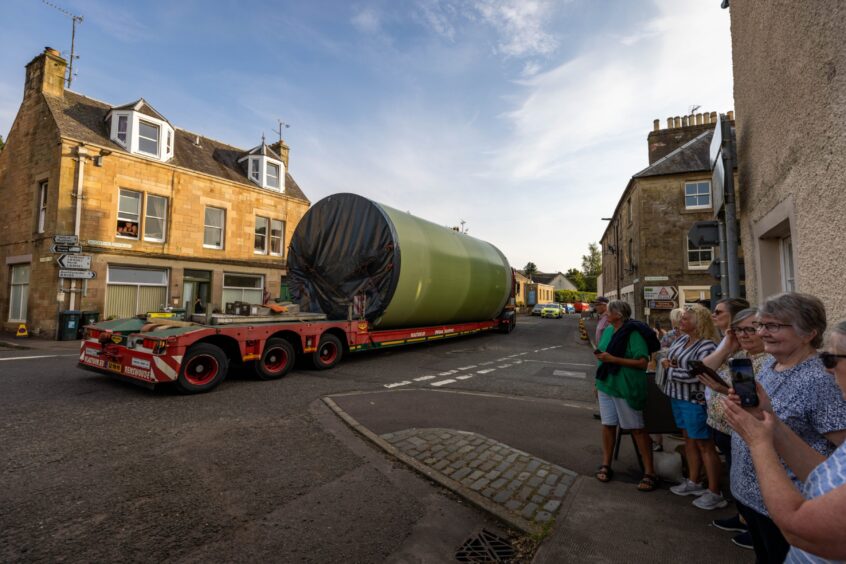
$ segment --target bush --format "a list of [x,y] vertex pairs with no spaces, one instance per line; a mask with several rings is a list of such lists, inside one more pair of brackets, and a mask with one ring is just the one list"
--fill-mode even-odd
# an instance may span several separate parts
[[555,301],[562,303],[587,302],[591,302],[595,300],[598,295],[594,292],[584,292],[572,290],[555,290]]

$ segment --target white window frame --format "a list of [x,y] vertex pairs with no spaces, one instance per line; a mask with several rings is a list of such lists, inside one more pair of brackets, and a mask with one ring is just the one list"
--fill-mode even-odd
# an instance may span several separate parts
[[710,290],[710,286],[679,286],[677,289],[678,293],[679,307],[687,309],[697,302],[695,301],[686,302],[685,297],[686,291],[690,291],[699,292],[699,296],[697,300],[711,299]]
[[259,164],[259,159],[250,157],[248,160],[249,177],[256,182],[261,183],[261,173]]
[[[265,183],[268,188],[279,189],[280,186],[281,168],[279,164],[270,161],[266,162],[265,179]],[[274,168],[276,172],[275,183],[276,184],[272,183],[272,177],[269,172]]]
[[[27,317],[28,301],[31,276],[31,265],[28,263],[20,264],[10,265],[9,305],[8,322],[27,322]],[[22,271],[25,269],[26,275],[26,282],[15,282],[15,270]],[[19,288],[17,305],[13,297],[15,292],[15,288]]]
[[781,271],[782,287],[784,292],[795,292],[795,265],[793,259],[792,236],[788,235],[779,239],[779,252],[781,260]]
[[[115,265],[107,265],[106,288],[107,293],[109,290],[109,286],[133,286],[137,288],[144,287],[150,287],[165,288],[165,305],[169,304],[170,294],[170,280],[171,274],[168,268],[144,268],[121,264]],[[112,279],[113,270],[138,271],[150,271],[164,273],[164,283],[155,283],[131,281],[132,282],[122,281],[116,281]],[[134,311],[138,312],[140,308],[139,303],[141,296],[140,289],[136,293],[136,302],[134,307]],[[108,303],[108,297],[105,302]]]
[[[268,253],[270,229],[270,218],[256,215],[255,217],[254,236],[254,254],[266,255]],[[265,231],[263,235],[259,235],[259,228],[260,220],[264,222]],[[257,246],[258,238],[263,236],[263,242],[260,248]]]
[[[281,220],[271,219],[270,223],[269,242],[270,240],[269,250],[271,256],[284,256],[284,250],[285,228],[285,222]],[[279,237],[274,237],[274,224],[279,224]],[[279,239],[278,251],[274,251],[274,239]]]
[[[684,189],[684,202],[686,210],[711,209],[713,200],[712,197],[711,182],[708,180],[701,180],[697,181],[685,182]],[[688,186],[697,186],[707,184],[708,190],[707,189],[708,203],[705,204],[688,205],[687,201],[688,195]],[[698,191],[694,194],[689,195],[698,198],[706,194]]]
[[[213,206],[205,206],[204,211],[204,230],[203,247],[210,249],[225,249],[226,227],[226,210],[227,209]],[[220,230],[220,244],[219,246],[207,243],[205,237],[205,230],[209,228]],[[220,211],[222,220],[220,226],[210,225],[206,222],[207,216],[207,212],[209,209],[213,210]]]
[[[143,193],[138,191],[124,188],[120,188],[119,190],[117,216],[117,222],[133,222],[137,224],[137,232],[136,236],[121,234],[117,231],[118,225],[116,227],[115,236],[118,238],[123,238],[135,240],[139,240],[141,236],[142,223],[141,219],[143,207]],[[129,214],[129,212],[121,212],[121,200],[122,202],[124,192],[131,194],[137,195],[138,208],[135,220],[130,218],[121,216],[122,213]]]
[[[162,130],[161,125],[146,119],[138,119],[138,152],[142,154],[159,158],[161,153],[162,139],[161,140]],[[146,151],[141,148],[141,140],[155,141],[156,145],[156,152],[150,152]],[[155,129],[157,133],[155,138],[147,137],[143,136],[141,130],[144,125]]]
[[[699,247],[692,247],[689,240],[685,234],[686,247],[685,260],[688,270],[707,270],[714,259],[714,247],[705,246]],[[698,252],[700,255],[700,263],[704,262],[701,260],[702,254],[707,251],[710,255],[710,258],[705,265],[697,264],[691,264],[690,257],[690,252]]]
[[[116,134],[115,139],[121,144],[125,147],[128,145],[129,127],[129,115],[123,114],[125,115],[117,114]],[[121,125],[123,126],[121,129]]]
[[[145,194],[144,211],[144,218],[143,227],[144,235],[143,237],[145,241],[158,242],[165,242],[167,237],[167,219],[169,199],[167,197],[151,194]],[[162,221],[162,237],[160,238],[149,236],[148,237],[147,230],[150,218]],[[154,198],[160,199],[164,202],[163,217],[151,215],[150,210],[150,201]]]
[[[222,305],[225,307],[226,302],[223,297],[227,290],[240,290],[242,299],[237,301],[243,301],[244,291],[246,290],[253,291],[260,290],[262,299],[264,296],[264,292],[266,287],[264,275],[260,274],[231,272],[224,272],[223,275],[221,299]],[[234,286],[227,286],[227,276],[236,276],[253,278],[259,280],[260,286],[256,287]]]
[[45,231],[48,190],[48,181],[45,180],[39,183],[39,197],[37,225],[37,233],[44,233]]

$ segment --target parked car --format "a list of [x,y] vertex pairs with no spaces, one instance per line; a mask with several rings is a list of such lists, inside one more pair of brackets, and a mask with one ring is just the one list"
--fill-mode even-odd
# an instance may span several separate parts
[[561,304],[562,311],[565,313],[575,313],[575,309],[573,304],[569,303],[565,303]]
[[561,318],[563,315],[563,311],[560,304],[554,303],[545,304],[541,311],[541,318]]
[[578,313],[589,312],[591,308],[590,304],[585,302],[578,302],[574,303],[575,312]]
[[534,306],[531,312],[531,315],[536,316],[534,315],[540,316],[543,308],[546,304],[539,303]]

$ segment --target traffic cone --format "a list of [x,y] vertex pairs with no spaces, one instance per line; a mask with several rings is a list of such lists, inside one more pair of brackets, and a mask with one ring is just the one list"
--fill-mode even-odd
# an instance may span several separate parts
[[20,323],[16,334],[16,337],[20,338],[25,337],[29,337],[28,331],[27,330],[26,323]]

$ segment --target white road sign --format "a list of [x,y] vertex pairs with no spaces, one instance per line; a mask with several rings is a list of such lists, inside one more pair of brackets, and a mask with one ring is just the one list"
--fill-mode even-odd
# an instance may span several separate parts
[[92,279],[96,277],[96,273],[92,271],[88,270],[75,270],[59,269],[59,278],[76,279]]
[[644,300],[655,300],[668,301],[673,300],[677,295],[676,287],[660,286],[644,286]]
[[59,245],[55,244],[51,246],[51,253],[78,253],[82,252],[82,247],[77,245]]
[[77,235],[53,235],[53,241],[55,244],[74,245],[78,245],[79,240]]
[[91,255],[67,254],[63,254],[57,258],[57,262],[60,268],[67,269],[89,270],[91,266]]

